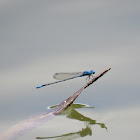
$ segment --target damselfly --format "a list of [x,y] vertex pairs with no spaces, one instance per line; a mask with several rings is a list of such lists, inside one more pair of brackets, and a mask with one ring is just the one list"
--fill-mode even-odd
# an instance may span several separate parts
[[95,71],[91,70],[89,71],[80,72],[70,73],[57,73],[53,75],[54,78],[58,80],[60,80],[52,83],[51,83],[40,85],[35,88],[39,88],[50,85],[61,82],[76,78],[85,76],[89,76],[87,78],[91,79],[90,78],[94,73],[95,75]]

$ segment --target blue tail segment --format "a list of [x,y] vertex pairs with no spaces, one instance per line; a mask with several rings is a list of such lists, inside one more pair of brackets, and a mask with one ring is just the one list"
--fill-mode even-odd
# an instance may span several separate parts
[[40,85],[35,88],[40,88],[44,86],[42,85]]

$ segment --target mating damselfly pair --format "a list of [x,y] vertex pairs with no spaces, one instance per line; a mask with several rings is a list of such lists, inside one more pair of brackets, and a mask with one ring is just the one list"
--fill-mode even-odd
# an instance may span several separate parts
[[85,76],[89,76],[88,77],[86,77],[90,79],[91,75],[92,77],[94,73],[95,75],[95,71],[92,70],[88,71],[81,72],[69,73],[57,73],[52,76],[57,80],[60,80],[52,83],[51,83],[40,85],[35,88],[39,88],[50,85],[61,82],[76,78]]

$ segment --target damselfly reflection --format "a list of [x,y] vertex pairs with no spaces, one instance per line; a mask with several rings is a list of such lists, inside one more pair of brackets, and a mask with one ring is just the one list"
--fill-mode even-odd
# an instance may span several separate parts
[[[78,109],[82,108],[89,109],[87,110],[95,108],[84,104],[72,104],[70,107],[61,114],[62,115],[66,116],[66,118],[71,119],[73,119],[84,123],[86,127],[81,129],[80,130],[80,131],[68,133],[56,136],[48,137],[36,137],[36,139],[47,139],[56,138],[56,140],[73,140],[78,138],[85,137],[89,135],[90,137],[92,134],[92,130],[91,126],[96,125],[100,126],[101,128],[105,128],[106,131],[107,129],[107,128],[104,123],[99,123],[95,120],[90,118],[91,117],[86,117],[86,116],[78,112]],[[58,105],[55,105],[48,108],[53,108]]]

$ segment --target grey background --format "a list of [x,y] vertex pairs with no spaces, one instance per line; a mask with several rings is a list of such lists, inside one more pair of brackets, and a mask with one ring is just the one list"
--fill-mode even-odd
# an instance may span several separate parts
[[53,74],[57,72],[75,72],[94,69],[97,75],[105,69],[111,67],[111,71],[92,86],[85,90],[79,97],[76,102],[81,102],[96,107],[97,110],[118,110],[124,108],[133,108],[140,115],[139,109],[140,105],[140,86],[139,88],[140,78],[139,69],[140,67],[139,62],[140,58],[139,54],[140,48],[140,2],[137,0],[68,0],[26,0],[22,1],[14,0],[1,0],[0,3],[0,86],[0,120],[3,125],[0,128],[1,131],[5,130],[17,122],[28,117],[46,110],[47,106],[59,103],[69,96],[85,84],[85,78],[77,79],[63,83],[43,88],[38,90],[34,88],[38,85],[55,81],[52,77]]

